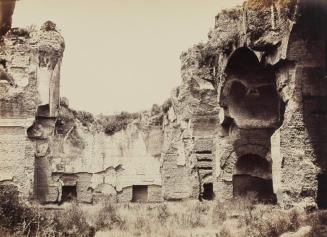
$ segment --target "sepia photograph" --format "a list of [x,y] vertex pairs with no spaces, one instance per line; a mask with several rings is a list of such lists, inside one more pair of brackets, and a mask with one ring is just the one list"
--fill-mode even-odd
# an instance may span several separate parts
[[327,237],[327,0],[36,0],[0,0],[0,237]]

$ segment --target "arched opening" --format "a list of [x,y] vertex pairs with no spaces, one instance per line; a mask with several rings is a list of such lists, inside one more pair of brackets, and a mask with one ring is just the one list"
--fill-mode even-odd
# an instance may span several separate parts
[[248,154],[238,158],[235,169],[235,173],[233,176],[233,193],[234,197],[250,197],[260,202],[269,203],[276,203],[276,197],[273,192],[273,188],[271,174],[271,164],[267,160],[263,158],[258,155],[252,154]]
[[238,127],[259,127],[264,128],[269,127],[273,127],[278,123],[279,117],[279,108],[280,100],[277,91],[274,78],[275,74],[273,69],[260,63],[256,55],[252,51],[247,48],[238,48],[230,58],[225,71],[227,80],[223,88],[221,101],[223,106],[227,107],[229,116],[233,118]]

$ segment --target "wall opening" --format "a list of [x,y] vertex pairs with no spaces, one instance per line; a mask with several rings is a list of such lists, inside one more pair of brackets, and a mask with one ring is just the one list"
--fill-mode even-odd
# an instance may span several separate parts
[[327,209],[327,174],[322,174],[318,175],[318,187],[317,200],[317,204],[319,209]]
[[279,99],[275,83],[275,74],[274,69],[261,63],[253,51],[247,48],[243,47],[236,50],[230,58],[225,71],[226,73],[226,82],[223,86],[220,100],[221,106],[225,106],[227,108],[228,114],[235,122],[238,127],[270,127],[275,126],[278,121],[279,103]]
[[61,203],[67,202],[71,202],[76,200],[77,198],[77,193],[76,186],[62,186],[62,192]]
[[247,154],[239,158],[236,164],[236,172],[233,176],[233,193],[234,197],[247,197],[263,203],[276,203],[276,196],[273,192],[273,187],[271,175],[271,164],[265,159],[258,155],[251,154]]
[[213,184],[214,183],[204,183],[203,186],[203,191],[202,198],[205,200],[212,200],[214,199]]
[[132,192],[132,202],[147,202],[148,200],[148,186],[144,185],[133,185]]

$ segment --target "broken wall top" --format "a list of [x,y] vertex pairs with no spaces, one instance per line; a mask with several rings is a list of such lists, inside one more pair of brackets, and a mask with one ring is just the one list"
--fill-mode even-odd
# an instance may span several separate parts
[[[292,55],[290,48],[296,34],[303,34],[310,47],[311,41],[313,46],[322,44],[313,41],[317,35],[320,39],[326,39],[326,19],[327,5],[325,1],[319,0],[248,0],[241,6],[228,10],[224,10],[216,16],[214,28],[208,33],[208,42],[198,44],[182,53],[181,57],[182,65],[182,83],[178,90],[178,96],[176,96],[176,89],[173,93],[175,113],[182,118],[187,118],[200,115],[214,115],[218,113],[219,107],[224,106],[224,99],[222,94],[226,81],[226,70],[229,60],[238,49],[244,48],[250,51],[257,59],[260,64],[267,68],[273,68],[279,64],[286,61],[303,61],[303,55]],[[327,53],[323,50],[320,50],[320,54]],[[311,58],[306,61],[312,60]]]
[[39,31],[32,27],[28,29],[16,28],[11,29],[1,38],[0,47],[0,119],[13,119],[34,118],[35,116],[56,117],[59,105],[59,92],[60,66],[63,55],[64,47],[64,40],[53,22],[46,22]]

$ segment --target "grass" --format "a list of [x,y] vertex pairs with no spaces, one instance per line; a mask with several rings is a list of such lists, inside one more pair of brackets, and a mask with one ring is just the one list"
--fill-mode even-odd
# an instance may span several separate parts
[[0,236],[9,237],[23,236],[36,237],[78,237],[93,237],[97,231],[97,236],[127,236],[186,237],[190,236],[205,237],[277,237],[286,232],[296,232],[300,227],[311,226],[311,231],[306,237],[314,237],[327,236],[327,211],[319,211],[308,213],[302,210],[293,209],[289,210],[284,210],[272,205],[255,204],[251,199],[237,199],[226,202],[212,201],[200,202],[196,200],[180,202],[148,203],[113,203],[108,201],[101,205],[93,206],[73,204],[65,205],[66,208],[59,210],[47,210],[37,205],[23,203],[19,198],[17,190],[13,187],[0,187]]

